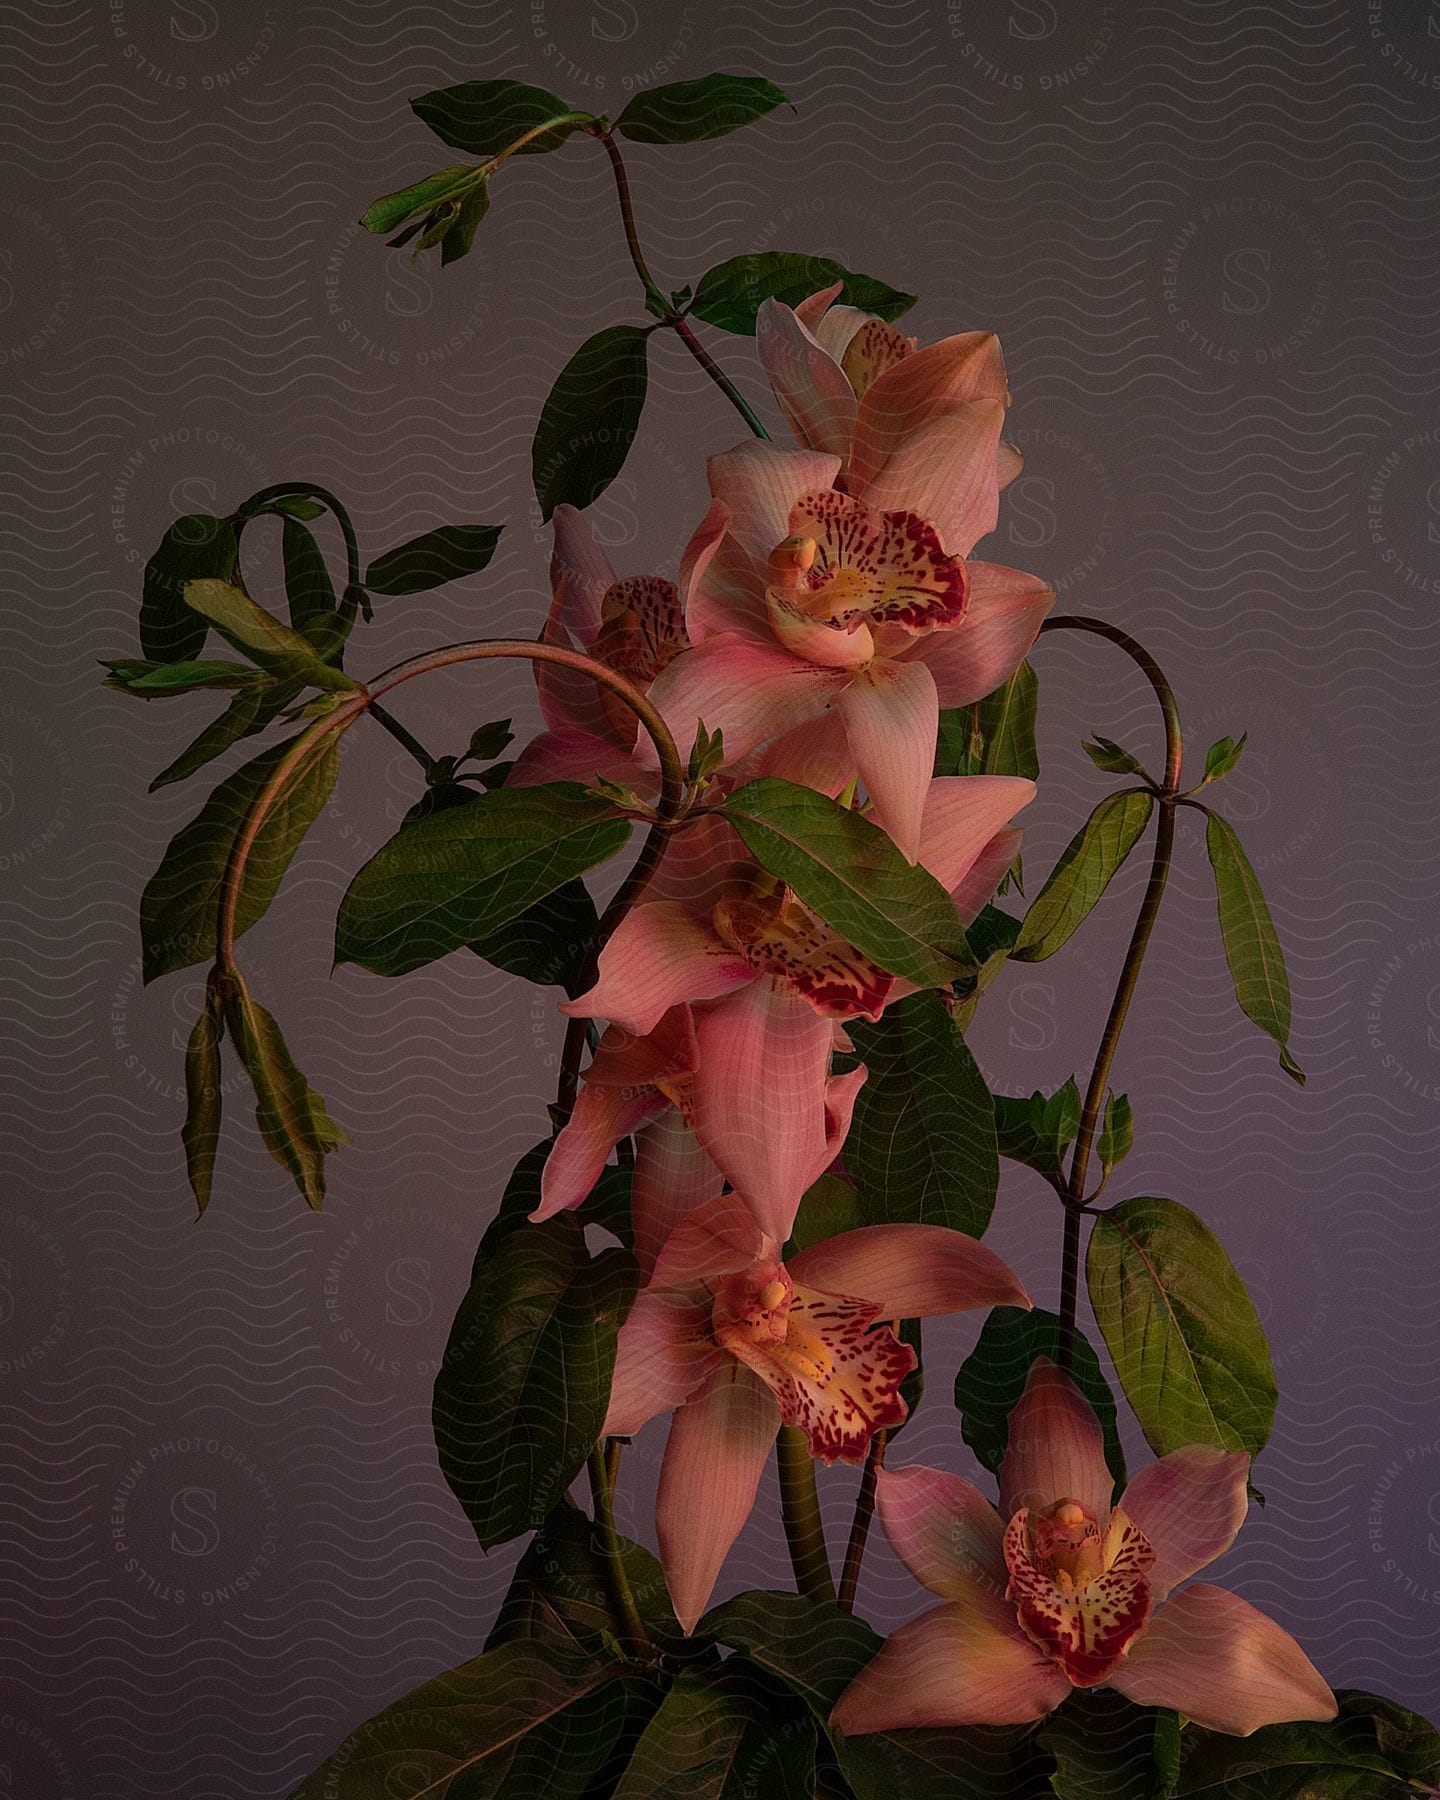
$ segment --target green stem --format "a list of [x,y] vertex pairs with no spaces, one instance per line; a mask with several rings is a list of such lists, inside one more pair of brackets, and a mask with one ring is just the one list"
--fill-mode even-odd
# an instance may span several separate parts
[[875,1508],[878,1475],[884,1464],[886,1433],[881,1429],[873,1434],[857,1497],[837,1595],[839,1605],[849,1612],[854,1609],[862,1563]]
[[273,484],[261,490],[245,503],[247,507],[258,507],[272,500],[293,495],[300,495],[315,499],[329,509],[339,525],[345,542],[347,565],[346,588],[358,588],[362,585],[358,542],[352,521],[346,507],[328,490],[305,481]]
[[814,1462],[804,1433],[794,1426],[782,1426],[777,1439],[777,1459],[784,1526],[798,1592],[812,1599],[832,1602],[836,1599],[818,1500]]
[[638,1651],[650,1648],[650,1639],[640,1614],[625,1570],[622,1545],[615,1523],[613,1509],[614,1474],[618,1467],[618,1455],[607,1455],[607,1446],[598,1443],[587,1461],[594,1511],[594,1519],[605,1561],[607,1582],[621,1637]]
[[385,709],[372,700],[368,710],[369,715],[403,746],[429,775],[434,766],[434,760],[417,738]]

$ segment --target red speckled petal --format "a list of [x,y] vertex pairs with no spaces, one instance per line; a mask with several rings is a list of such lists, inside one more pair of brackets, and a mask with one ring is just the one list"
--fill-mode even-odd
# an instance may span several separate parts
[[1114,1554],[1106,1569],[1078,1588],[1070,1588],[1037,1564],[1029,1547],[1029,1508],[1020,1509],[1005,1530],[1004,1553],[1010,1578],[1007,1594],[1016,1604],[1019,1624],[1033,1642],[1051,1657],[1075,1686],[1090,1687],[1107,1680],[1148,1620],[1152,1601],[1146,1574],[1154,1554],[1139,1528],[1117,1511],[1112,1517],[1115,1542],[1107,1531],[1107,1546]]

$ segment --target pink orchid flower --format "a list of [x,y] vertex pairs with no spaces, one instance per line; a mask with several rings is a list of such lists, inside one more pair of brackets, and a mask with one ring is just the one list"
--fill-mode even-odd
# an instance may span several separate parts
[[907,1414],[898,1387],[916,1363],[914,1351],[878,1321],[928,1316],[995,1304],[1031,1305],[1020,1283],[1003,1261],[973,1238],[947,1228],[914,1224],[860,1228],[812,1246],[784,1263],[739,1196],[729,1193],[695,1212],[672,1234],[620,1332],[605,1435],[630,1437],[659,1412],[674,1409],[656,1500],[660,1556],[677,1617],[688,1632],[703,1613],[726,1555],[752,1509],[758,1482],[781,1422],[804,1430],[813,1454],[826,1462],[863,1460],[873,1432],[900,1424]]
[[1115,1507],[1097,1415],[1067,1376],[1044,1358],[1037,1360],[1009,1424],[1009,1446],[1000,1470],[1000,1511],[963,1479],[916,1466],[881,1475],[877,1506],[890,1541],[911,1573],[945,1603],[897,1630],[841,1697],[832,1720],[849,1734],[916,1726],[1023,1723],[1046,1716],[1076,1688],[1110,1686],[1140,1705],[1175,1708],[1204,1727],[1242,1737],[1271,1722],[1333,1719],[1338,1709],[1330,1689],[1289,1634],[1238,1596],[1203,1582],[1174,1590],[1231,1545],[1246,1514],[1249,1456],[1197,1444],[1170,1453],[1136,1475]]
[[[716,858],[709,878],[691,865],[672,877],[685,896],[645,900],[626,916],[603,949],[593,988],[559,1009],[574,1017],[603,1017],[635,1038],[649,1038],[674,1007],[691,1006],[695,1054],[685,1065],[684,1113],[699,1142],[733,1187],[745,1194],[760,1224],[777,1242],[787,1238],[801,1194],[834,1155],[855,1091],[828,1074],[841,1020],[879,1017],[885,1005],[914,989],[876,966],[750,861]],[[952,777],[931,782],[924,817],[924,865],[954,897],[963,922],[973,918],[1014,859],[1019,833],[1004,827],[1034,795],[1034,783],[1010,777]],[[551,1161],[561,1158],[546,1207],[579,1204],[587,1191],[574,1176],[565,1132],[587,1137],[591,1162],[603,1128],[622,1136],[626,1117],[645,1117],[653,1096],[635,1093],[630,1114],[599,1097],[561,1133]],[[678,1099],[657,1080],[643,1083],[671,1103]]]
[[[697,721],[722,732],[729,762],[826,714],[833,715],[843,736],[850,773],[864,782],[876,819],[912,862],[918,856],[925,794],[932,772],[939,710],[981,699],[1010,677],[1028,652],[1055,595],[1037,577],[996,565],[964,561],[922,511],[874,504],[869,490],[858,496],[835,491],[841,460],[835,455],[754,442],[709,460],[709,478],[724,528],[691,585],[685,620],[694,648],[672,660],[656,679],[649,695],[683,748],[694,739]],[[642,743],[635,754],[648,765],[654,754]],[[953,429],[969,429],[962,414]],[[960,542],[969,549],[969,524]]]

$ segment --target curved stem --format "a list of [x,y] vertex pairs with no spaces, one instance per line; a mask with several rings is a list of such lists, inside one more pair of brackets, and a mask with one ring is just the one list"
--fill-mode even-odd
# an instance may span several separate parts
[[594,1521],[601,1543],[610,1595],[622,1636],[638,1649],[649,1648],[649,1636],[639,1612],[624,1566],[623,1549],[613,1514],[614,1473],[618,1468],[618,1447],[598,1443],[587,1461],[594,1511]]
[[864,1554],[875,1509],[878,1474],[884,1463],[886,1432],[881,1430],[873,1434],[857,1497],[837,1595],[839,1606],[853,1612]]
[[1165,771],[1162,784],[1166,793],[1173,796],[1180,788],[1182,744],[1178,706],[1173,690],[1159,665],[1138,641],[1120,628],[1102,620],[1080,615],[1063,615],[1047,619],[1041,626],[1041,632],[1068,629],[1079,630],[1103,637],[1125,651],[1145,674],[1159,701],[1164,722],[1166,746]]
[[769,433],[737,388],[705,348],[684,317],[673,321],[675,331],[698,364],[716,384],[740,414],[753,434],[758,438],[768,440]]
[[814,1463],[805,1435],[796,1427],[786,1425],[780,1428],[777,1440],[777,1459],[785,1531],[798,1591],[812,1599],[833,1602],[836,1598],[818,1501]]
[[299,482],[273,484],[261,490],[247,502],[247,506],[260,506],[272,500],[292,495],[301,495],[314,498],[329,509],[340,527],[345,544],[347,563],[347,587],[357,588],[361,587],[361,570],[357,537],[348,510],[331,492],[312,483]]

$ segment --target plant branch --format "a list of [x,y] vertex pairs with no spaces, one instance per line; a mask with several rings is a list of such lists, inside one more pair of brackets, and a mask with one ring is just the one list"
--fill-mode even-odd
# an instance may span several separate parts
[[601,1443],[592,1451],[587,1465],[592,1495],[595,1525],[600,1538],[610,1595],[622,1636],[638,1651],[650,1648],[649,1635],[641,1618],[624,1566],[623,1551],[613,1514],[613,1475],[605,1444]]
[[404,747],[429,775],[434,766],[434,760],[416,737],[392,715],[372,699],[367,710],[370,716]]
[[1147,677],[1160,703],[1165,729],[1165,772],[1162,785],[1165,793],[1173,797],[1180,788],[1182,743],[1178,706],[1173,690],[1158,663],[1138,641],[1120,628],[1100,619],[1078,615],[1062,615],[1045,620],[1040,629],[1042,633],[1067,629],[1084,631],[1104,638],[1126,652]]
[[312,483],[299,482],[273,484],[261,490],[247,502],[247,506],[258,507],[270,501],[292,495],[299,495],[315,499],[330,510],[341,530],[346,549],[347,571],[346,578],[347,588],[358,588],[362,585],[360,560],[357,537],[348,510],[331,492]]
[[812,1599],[834,1602],[836,1596],[826,1546],[818,1499],[814,1464],[805,1435],[796,1427],[786,1425],[780,1428],[777,1440],[777,1457],[784,1526],[798,1592]]
[[839,1605],[847,1611],[854,1611],[862,1562],[875,1509],[878,1473],[883,1469],[886,1437],[884,1429],[873,1434],[857,1497],[837,1595]]

